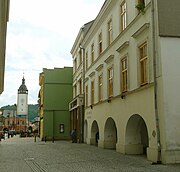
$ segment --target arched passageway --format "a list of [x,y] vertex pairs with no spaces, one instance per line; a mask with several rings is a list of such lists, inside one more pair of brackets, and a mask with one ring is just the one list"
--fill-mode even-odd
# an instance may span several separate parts
[[147,147],[149,146],[148,132],[146,124],[143,118],[139,115],[132,115],[128,121],[127,124],[126,128],[125,143],[125,153],[128,154],[146,154]]
[[91,128],[91,145],[98,145],[99,135],[99,129],[98,125],[96,121],[94,121]]
[[117,137],[117,128],[115,122],[112,118],[108,118],[105,124],[104,135],[104,148],[111,149],[116,149]]

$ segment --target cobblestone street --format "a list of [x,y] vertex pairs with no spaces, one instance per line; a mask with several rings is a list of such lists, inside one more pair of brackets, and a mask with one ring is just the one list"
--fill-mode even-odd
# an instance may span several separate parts
[[180,164],[176,165],[151,165],[151,162],[147,161],[144,156],[137,156],[123,155],[112,150],[108,150],[102,149],[97,147],[84,144],[73,144],[69,141],[55,141],[54,143],[50,142],[40,142],[38,139],[36,143],[33,138],[19,138],[19,135],[9,139],[3,140],[0,143],[0,172],[38,172],[101,172],[146,172],[169,172],[171,171],[176,172],[180,172]]

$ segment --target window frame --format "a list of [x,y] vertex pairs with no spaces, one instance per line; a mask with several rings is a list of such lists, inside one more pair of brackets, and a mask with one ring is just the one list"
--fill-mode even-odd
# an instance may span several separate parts
[[89,94],[88,93],[88,85],[86,85],[85,90],[86,90],[85,93],[86,93],[85,98],[86,102],[84,103],[86,103],[86,107],[87,107],[89,102],[88,101]]
[[144,86],[144,85],[148,84],[148,45],[147,41],[144,41],[143,43],[138,46],[139,62],[139,66],[140,82],[140,86]]
[[91,46],[91,64],[95,63],[94,62],[94,50],[95,52],[94,47],[94,43],[92,43]]
[[[121,79],[121,89],[122,93],[127,92],[128,88],[128,59],[127,55],[125,56],[122,58],[121,57],[120,64],[121,70],[121,74],[120,75],[121,77],[120,81]],[[124,64],[125,61],[125,66]]]
[[112,41],[113,37],[112,39],[113,35],[113,30],[112,17],[108,22],[108,46],[110,46],[112,42]]
[[113,66],[112,66],[108,68],[108,76],[107,74],[108,78],[108,98],[113,97],[113,83],[114,73]]
[[86,62],[85,67],[87,71],[88,67],[88,51],[86,51],[86,55],[85,59],[86,57]]
[[126,0],[123,0],[121,4],[120,5],[120,30],[121,32],[126,29],[127,25],[127,5]]
[[98,98],[99,102],[103,100],[103,74],[101,73],[98,77]]
[[100,56],[103,50],[102,49],[102,32],[100,32],[98,36],[99,50],[99,54]]
[[95,93],[94,80],[92,80],[91,83],[91,105],[94,105],[94,101]]

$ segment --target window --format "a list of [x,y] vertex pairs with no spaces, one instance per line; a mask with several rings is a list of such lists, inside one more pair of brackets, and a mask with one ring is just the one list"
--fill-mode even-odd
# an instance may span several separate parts
[[120,16],[121,20],[120,18],[121,22],[120,20],[121,26],[121,31],[122,31],[126,28],[127,24],[126,21],[127,23],[126,9],[126,4],[125,0],[121,3],[121,5],[120,10],[121,8],[120,12]]
[[112,41],[112,19],[110,19],[108,23],[108,47],[111,43]]
[[82,94],[82,79],[80,79],[79,82],[79,94]]
[[139,52],[140,68],[140,84],[143,85],[147,84],[148,83],[147,74],[147,42],[143,43],[140,47],[139,45]]
[[102,52],[102,31],[99,35],[99,56]]
[[113,93],[113,68],[112,67],[108,69],[108,97],[112,97]]
[[75,83],[74,88],[74,96],[78,95],[77,94],[77,87]]
[[85,67],[87,71],[88,68],[88,50],[86,53],[86,62]]
[[85,95],[86,101],[86,106],[88,106],[88,85],[86,85],[85,91],[86,93],[86,97]]
[[95,62],[94,61],[94,42],[91,46],[91,63]]
[[94,81],[91,81],[91,105],[95,104],[94,103]]
[[144,4],[145,6],[145,0],[138,0],[138,4]]
[[77,67],[77,59],[75,57],[74,62],[74,71],[76,71]]
[[81,65],[82,61],[82,52],[80,48],[79,55],[79,67]]
[[126,57],[122,59],[121,62],[121,78],[122,76],[121,80],[122,92],[126,92],[127,90],[127,57]]
[[98,95],[99,101],[102,101],[102,84],[103,86],[102,79],[102,75],[103,74],[99,75],[98,80],[98,90],[99,94]]

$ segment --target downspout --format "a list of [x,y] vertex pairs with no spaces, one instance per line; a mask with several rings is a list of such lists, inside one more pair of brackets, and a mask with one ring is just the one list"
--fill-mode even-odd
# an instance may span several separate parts
[[156,77],[157,71],[157,53],[156,49],[157,45],[156,38],[156,29],[155,25],[156,27],[155,14],[155,4],[154,0],[151,1],[152,5],[151,3],[152,19],[152,33],[153,49],[153,61],[154,77],[154,97],[155,113],[156,130],[157,132],[157,145],[158,149],[157,162],[155,163],[160,164],[161,162],[161,147],[160,136],[159,119],[158,107],[157,92],[157,75]]
[[84,122],[85,108],[85,49],[81,44],[80,42],[79,47],[82,52],[83,62],[82,76],[83,84],[83,104],[81,106],[81,143],[85,142],[84,141]]

